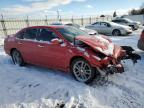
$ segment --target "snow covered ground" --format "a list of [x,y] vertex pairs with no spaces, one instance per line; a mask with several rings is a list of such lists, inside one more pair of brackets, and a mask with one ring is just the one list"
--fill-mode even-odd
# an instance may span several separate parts
[[101,85],[99,81],[95,80],[92,84],[88,85],[80,83],[76,81],[68,74],[61,72],[47,69],[36,66],[29,65],[25,67],[14,66],[9,56],[4,53],[3,46],[0,46],[0,108],[64,108],[79,108],[144,108],[144,52],[140,51],[137,47],[137,42],[141,31],[137,31],[130,36],[122,37],[109,37],[116,43],[122,45],[128,45],[134,47],[137,52],[142,56],[142,60],[137,63],[134,66],[130,60],[125,62],[125,66],[126,72],[109,76],[107,82]]

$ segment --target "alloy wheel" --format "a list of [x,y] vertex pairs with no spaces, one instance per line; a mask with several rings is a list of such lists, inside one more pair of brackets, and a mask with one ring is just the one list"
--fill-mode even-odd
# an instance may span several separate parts
[[91,77],[92,71],[90,65],[84,61],[78,61],[74,64],[73,68],[73,72],[77,80],[81,82],[85,82],[89,80]]

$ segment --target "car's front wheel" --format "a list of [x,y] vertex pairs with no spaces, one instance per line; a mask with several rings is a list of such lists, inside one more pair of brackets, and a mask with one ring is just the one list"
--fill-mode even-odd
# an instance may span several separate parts
[[21,66],[23,66],[25,64],[21,54],[20,53],[20,52],[15,49],[15,50],[12,51],[11,56],[14,64]]
[[79,58],[77,59],[75,59],[71,64],[71,71],[73,74],[76,80],[84,83],[88,83],[92,82],[95,77],[95,69],[92,67],[91,66],[85,59]]
[[115,36],[120,36],[121,34],[120,30],[116,30],[118,29],[114,30],[113,29],[112,35]]

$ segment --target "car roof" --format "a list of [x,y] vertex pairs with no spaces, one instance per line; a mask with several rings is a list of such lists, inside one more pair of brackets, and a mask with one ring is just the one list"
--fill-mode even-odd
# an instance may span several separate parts
[[46,26],[35,26],[25,27],[28,28],[56,28],[54,29],[59,28],[65,28],[67,26],[61,25],[50,25]]
[[99,22],[100,23],[110,23],[110,21],[96,21],[95,23]]

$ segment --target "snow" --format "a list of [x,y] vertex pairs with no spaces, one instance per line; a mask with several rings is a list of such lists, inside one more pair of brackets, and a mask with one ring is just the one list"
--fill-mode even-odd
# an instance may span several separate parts
[[94,48],[101,52],[109,56],[113,55],[114,45],[113,43],[104,43],[106,44],[108,48],[107,49],[103,49],[100,47],[96,47]]
[[[125,61],[124,65],[125,67],[125,72],[121,74],[110,75],[107,82],[100,80],[96,79],[92,84],[88,85],[80,83],[74,80],[74,79],[70,74],[37,66],[29,65],[25,67],[21,67],[13,65],[10,56],[6,55],[4,51],[3,46],[0,46],[0,108],[55,108],[59,108],[64,105],[65,108],[144,108],[144,69],[144,52],[139,50],[137,47],[137,42],[141,31],[137,31],[130,36],[122,37],[110,37],[114,42],[120,45],[128,45],[133,46],[136,52],[142,56],[142,60],[138,62],[135,66],[130,60]],[[77,48],[80,49],[82,48]]]
[[3,45],[4,41],[4,36],[0,36],[0,46]]
[[103,49],[100,47],[97,46],[94,48],[101,52],[109,56],[113,55],[114,45],[113,43],[109,42],[109,40],[108,40],[103,37],[101,36],[103,35],[96,35],[95,38],[97,38],[101,44],[104,44],[102,45],[107,47]]

